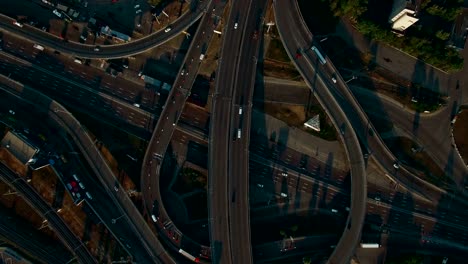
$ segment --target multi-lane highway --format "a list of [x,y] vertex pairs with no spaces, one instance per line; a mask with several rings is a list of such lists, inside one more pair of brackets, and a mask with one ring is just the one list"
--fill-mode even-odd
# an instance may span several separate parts
[[[180,117],[187,99],[189,96],[200,66],[206,54],[207,48],[214,34],[215,25],[216,18],[222,15],[226,1],[208,1],[208,6],[206,15],[202,18],[182,65],[164,106],[152,136],[144,158],[141,179],[142,190],[144,197],[144,202],[148,211],[152,214],[154,200],[159,202],[159,215],[170,221],[161,198],[161,194],[159,186],[159,181],[161,166],[163,160],[175,129],[175,127]],[[180,245],[179,240],[173,237],[169,240],[176,245]]]
[[171,29],[168,33],[162,30],[156,32],[152,34],[136,40],[127,43],[121,44],[101,46],[98,51],[95,50],[96,46],[65,41],[56,36],[43,31],[32,26],[26,24],[21,28],[13,24],[14,19],[0,14],[0,28],[17,34],[21,36],[43,45],[74,56],[85,58],[105,58],[105,59],[126,57],[140,53],[169,41],[173,38],[196,22],[206,11],[208,6],[211,1],[191,1],[192,10],[184,14],[170,25]]
[[340,133],[340,137],[344,143],[345,148],[351,167],[351,189],[352,193],[350,211],[347,222],[353,225],[347,225],[339,242],[329,259],[329,263],[347,263],[354,252],[355,248],[359,242],[360,236],[365,214],[365,203],[367,196],[365,163],[359,142],[356,134],[349,120],[348,114],[342,108],[335,96],[330,93],[331,80],[328,76],[322,77],[316,70],[318,62],[311,62],[303,58],[296,58],[295,54],[299,51],[305,49],[309,49],[312,43],[312,34],[303,25],[305,24],[298,7],[296,1],[282,1],[274,0],[274,6],[275,18],[280,36],[288,54],[308,85],[312,90]]
[[238,64],[238,59],[240,52],[240,46],[244,28],[247,20],[246,6],[251,6],[248,0],[231,1],[229,17],[223,32],[223,39],[220,60],[221,62],[218,67],[217,76],[213,98],[213,103],[212,118],[210,124],[210,134],[208,167],[209,175],[209,201],[210,233],[212,253],[212,261],[215,263],[233,263],[233,257],[231,241],[231,235],[229,219],[229,212],[230,204],[236,201],[236,195],[240,195],[240,199],[244,199],[245,194],[237,194],[228,189],[229,175],[229,142],[237,137],[237,129],[230,128],[234,85]]
[[[256,74],[257,64],[257,59],[262,41],[263,31],[263,16],[267,1],[263,0],[251,1],[246,14],[247,18],[243,26],[243,31],[234,79],[234,96],[232,101],[231,120],[230,129],[236,131],[233,138],[229,141],[228,178],[228,193],[237,196],[235,200],[229,202],[229,229],[231,239],[232,263],[253,263],[252,255],[250,229],[249,196],[249,150],[251,123],[252,100]],[[216,159],[211,162],[216,162]]]
[[13,172],[4,164],[0,162],[0,178],[22,195],[27,202],[44,218],[48,221],[49,226],[56,232],[58,236],[69,249],[69,250],[75,254],[78,260],[82,263],[97,263],[96,259],[91,254],[84,243],[82,243],[78,237],[74,234],[60,217],[54,209],[50,207],[34,189],[27,183],[25,179],[17,175]]

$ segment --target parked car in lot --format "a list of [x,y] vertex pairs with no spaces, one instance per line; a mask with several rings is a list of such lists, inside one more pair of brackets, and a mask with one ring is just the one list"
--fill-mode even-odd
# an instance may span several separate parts
[[62,14],[56,9],[55,9],[51,12],[53,12],[53,14],[60,18],[62,18]]

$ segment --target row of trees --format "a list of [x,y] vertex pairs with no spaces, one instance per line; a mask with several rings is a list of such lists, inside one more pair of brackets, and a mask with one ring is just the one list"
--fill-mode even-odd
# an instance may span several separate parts
[[365,35],[375,40],[384,42],[388,44],[404,51],[422,60],[443,70],[448,71],[460,70],[463,66],[463,60],[457,50],[446,46],[443,40],[447,40],[450,35],[451,34],[441,31],[436,32],[436,38],[440,38],[438,42],[433,39],[424,38],[412,36],[399,37],[387,29],[382,28],[369,20],[362,19],[358,21],[356,25],[358,30]]
[[[375,40],[384,42],[423,60],[427,63],[431,64],[445,71],[454,71],[463,68],[463,60],[457,51],[451,47],[447,47],[446,42],[450,37],[450,33],[446,31],[442,25],[426,28],[420,25],[419,30],[413,30],[413,34],[408,34],[403,37],[399,37],[395,34],[391,32],[390,28],[385,28],[370,20],[366,16],[368,4],[368,0],[321,0],[324,1],[329,1],[331,11],[335,16],[340,17],[345,16],[351,19],[356,25],[359,31],[365,35]],[[442,20],[445,25],[455,20],[457,16],[461,14],[461,6],[464,0],[422,0],[421,5],[421,12]]]

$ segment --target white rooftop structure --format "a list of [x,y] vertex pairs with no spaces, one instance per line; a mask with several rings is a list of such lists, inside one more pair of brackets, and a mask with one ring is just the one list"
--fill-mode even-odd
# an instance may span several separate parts
[[317,115],[312,118],[306,122],[305,121],[304,126],[312,129],[318,132],[320,132],[320,118],[318,113]]

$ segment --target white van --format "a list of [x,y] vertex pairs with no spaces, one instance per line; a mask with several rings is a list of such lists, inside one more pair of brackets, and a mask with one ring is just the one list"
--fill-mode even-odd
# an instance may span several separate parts
[[240,139],[241,137],[241,129],[238,129],[237,134],[237,138]]
[[199,58],[201,62],[204,58],[205,54],[201,54]]
[[241,106],[239,109],[239,115],[242,115],[242,112],[243,110]]
[[155,215],[151,215],[153,222],[157,222],[157,217],[156,219]]

